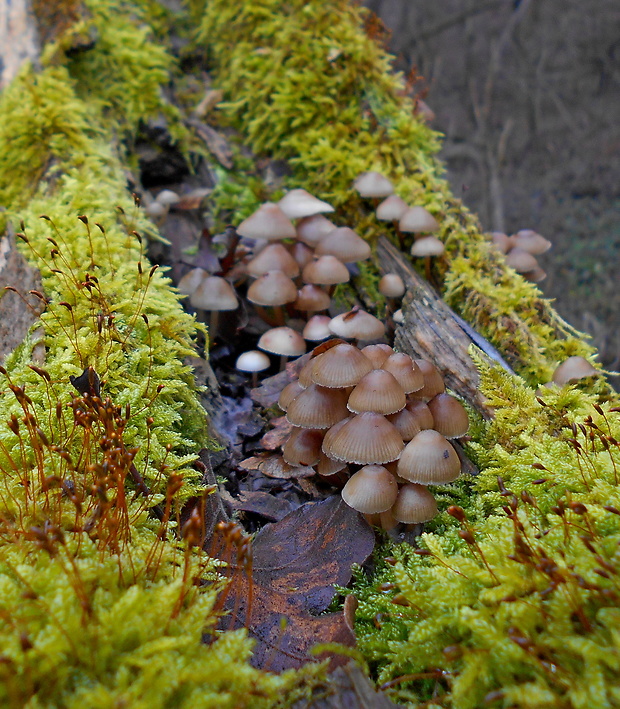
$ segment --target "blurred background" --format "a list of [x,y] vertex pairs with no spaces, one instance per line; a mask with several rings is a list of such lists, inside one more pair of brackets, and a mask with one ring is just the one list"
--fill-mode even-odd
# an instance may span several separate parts
[[553,248],[538,259],[549,276],[539,284],[544,294],[553,299],[560,314],[576,327],[589,333],[601,354],[601,362],[610,369],[620,369],[620,4],[619,0],[366,0],[365,4],[380,17],[387,30],[387,48],[397,56],[396,68],[408,75],[414,67],[422,78],[415,86],[416,95],[421,96],[436,115],[429,124],[446,135],[442,154],[454,194],[479,215],[483,229],[511,232],[532,227],[553,242]]

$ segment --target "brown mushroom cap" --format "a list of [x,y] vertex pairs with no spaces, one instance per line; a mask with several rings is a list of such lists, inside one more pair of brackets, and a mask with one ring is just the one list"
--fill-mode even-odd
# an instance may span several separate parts
[[371,412],[365,412],[354,417],[341,427],[338,433],[329,439],[328,444],[324,438],[323,445],[323,451],[330,457],[362,465],[373,464],[383,464],[397,459],[403,449],[403,441],[398,431],[384,416]]
[[293,257],[282,244],[277,242],[266,245],[252,260],[247,263],[247,273],[254,277],[259,277],[266,274],[270,271],[280,271],[290,278],[298,276],[300,272],[300,267]]
[[277,403],[278,403],[279,408],[286,412],[290,402],[306,388],[299,381],[295,380],[286,385],[281,392]]
[[442,241],[433,236],[427,236],[417,240],[412,246],[410,252],[413,257],[431,257],[438,256],[444,253],[445,247]]
[[452,482],[459,476],[461,468],[460,460],[453,447],[441,434],[434,430],[428,429],[420,432],[409,442],[403,451],[398,462],[397,471],[399,476],[407,480],[424,485],[431,485]]
[[296,301],[297,295],[297,289],[294,282],[290,278],[280,271],[270,271],[260,277],[252,283],[248,290],[247,295],[248,300],[254,303],[265,306],[277,306]]
[[302,333],[304,339],[314,342],[324,340],[331,336],[331,332],[329,329],[329,323],[331,319],[329,316],[321,315],[313,315],[308,321]]
[[367,514],[374,514],[386,511],[395,503],[398,493],[398,486],[394,477],[386,468],[380,465],[368,465],[363,467],[348,480],[341,493],[345,503],[357,511]]
[[535,270],[538,266],[538,263],[535,257],[530,253],[520,248],[512,248],[506,256],[506,264],[519,273],[522,273]]
[[201,268],[194,268],[185,274],[179,281],[177,287],[181,294],[191,296],[203,280],[209,276],[208,272]]
[[589,362],[584,357],[578,356],[571,356],[559,365],[555,370],[552,377],[553,382],[558,385],[562,386],[568,383],[587,377],[600,375],[600,372]]
[[402,232],[415,233],[427,233],[439,230],[439,224],[430,212],[421,206],[412,206],[401,217],[399,223],[399,228]]
[[378,220],[385,221],[395,221],[400,219],[409,208],[406,202],[396,195],[392,194],[379,204],[376,210],[376,216]]
[[319,462],[321,453],[321,445],[326,431],[309,428],[304,428],[294,427],[289,437],[282,448],[283,458],[289,465],[302,466],[314,466]]
[[424,385],[424,376],[418,365],[414,362],[410,356],[404,353],[394,353],[387,358],[383,364],[383,368],[394,376],[401,386],[406,394],[419,391]]
[[344,283],[350,281],[350,275],[348,270],[342,262],[332,255],[323,255],[313,262],[306,265],[303,269],[302,274],[302,278],[305,283],[309,283],[323,285],[334,285],[340,283]]
[[361,379],[350,394],[347,404],[347,408],[354,413],[361,413],[365,411],[371,411],[385,415],[392,414],[402,410],[406,404],[405,392],[393,375],[382,369],[373,369]]
[[286,414],[287,420],[294,425],[306,428],[324,429],[329,428],[347,416],[349,412],[346,407],[347,394],[344,390],[322,387],[315,384],[311,384],[289,403]]
[[422,429],[418,417],[406,407],[398,412],[387,416],[387,418],[397,429],[401,435],[403,441],[408,442],[418,434]]
[[428,489],[428,488],[422,485],[413,483],[408,483],[400,488],[397,499],[391,511],[394,518],[401,522],[409,524],[419,524],[430,520],[436,516],[438,512],[437,505],[435,499]]
[[283,212],[277,204],[271,203],[264,203],[251,215],[240,224],[237,228],[237,232],[242,236],[248,238],[275,241],[287,238],[296,238],[296,231],[294,226],[290,220]]
[[303,242],[310,247],[315,248],[318,242],[337,227],[332,222],[318,213],[317,215],[300,220],[297,225],[297,233],[299,240]]
[[327,477],[336,474],[347,467],[347,463],[344,461],[335,460],[328,457],[321,451],[320,459],[316,467],[316,470],[319,475]]
[[289,191],[277,204],[280,208],[289,219],[299,219],[316,215],[322,213],[335,212],[334,207],[327,203],[315,197],[304,189],[298,188]]
[[198,309],[210,311],[226,311],[238,309],[238,301],[233,288],[225,279],[215,276],[209,276],[204,278],[190,297],[190,302],[193,307]]
[[383,343],[374,344],[368,345],[361,349],[361,353],[371,361],[374,369],[380,369],[390,355],[394,353],[392,348],[388,345]]
[[521,249],[533,255],[539,255],[551,249],[552,243],[541,235],[530,229],[525,229],[517,232],[510,237],[513,247]]
[[418,359],[414,359],[414,363],[419,367],[424,377],[424,387],[412,393],[415,398],[426,399],[430,399],[446,390],[442,375],[434,364],[426,360]]
[[323,255],[333,255],[344,263],[350,263],[365,260],[369,258],[371,254],[371,249],[369,244],[352,230],[348,227],[340,227],[335,229],[326,236],[321,239],[317,245],[315,252],[318,256]]
[[293,306],[298,310],[310,312],[315,312],[325,310],[329,308],[331,301],[330,295],[319,286],[314,284],[306,284],[298,291],[296,299]]
[[440,393],[428,402],[428,407],[433,417],[434,424],[433,428],[440,433],[447,439],[458,438],[465,435],[469,427],[469,421],[467,412],[459,400],[446,393]]
[[405,292],[405,285],[402,278],[398,274],[392,273],[386,274],[380,279],[378,289],[381,294],[388,298],[402,298]]
[[355,179],[354,184],[355,189],[357,190],[361,197],[368,198],[382,198],[387,197],[393,193],[394,189],[392,183],[385,176],[378,172],[374,171],[370,171],[361,174]]
[[[339,432],[353,417],[349,415],[332,426],[326,433],[323,441],[322,450],[325,456],[333,460],[337,459],[332,457],[329,452],[333,439],[337,436]],[[345,463],[347,461],[339,461]]]
[[306,345],[302,336],[290,327],[277,327],[269,330],[262,335],[258,342],[258,348],[276,354],[289,357],[295,357],[304,354],[306,350]]
[[509,251],[512,246],[512,242],[510,237],[505,232],[490,232],[491,242],[499,252],[505,254]]
[[547,276],[547,274],[540,266],[535,269],[531,271],[526,271],[521,274],[524,278],[531,282],[536,283],[543,281]]
[[354,346],[344,343],[333,347],[312,360],[311,377],[314,382],[326,387],[335,388],[355,386],[363,376],[372,370],[372,366],[369,360]]
[[312,248],[300,241],[296,241],[290,248],[290,254],[298,265],[300,269],[302,269],[314,260],[314,252]]
[[434,428],[434,421],[428,405],[424,401],[413,399],[407,403],[406,408],[409,411],[414,415],[421,430],[430,429]]
[[354,309],[333,318],[330,323],[330,329],[333,334],[342,338],[366,341],[377,339],[383,337],[385,333],[385,325],[379,319],[363,310],[354,308]]

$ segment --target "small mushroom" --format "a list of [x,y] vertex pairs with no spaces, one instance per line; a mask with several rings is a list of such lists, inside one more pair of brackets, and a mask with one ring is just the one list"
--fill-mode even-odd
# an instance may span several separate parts
[[584,357],[578,356],[571,356],[559,365],[555,370],[552,377],[552,381],[559,386],[563,386],[568,383],[577,381],[581,379],[598,375],[601,373],[589,362]]
[[376,514],[387,511],[394,505],[398,495],[398,485],[393,475],[384,467],[380,465],[368,465],[363,467],[350,478],[344,487],[341,494],[345,503],[354,509],[364,514]]
[[210,313],[209,328],[209,336],[212,341],[216,337],[219,319],[219,312],[236,310],[238,307],[238,301],[233,288],[227,281],[220,277],[214,276],[208,276],[201,281],[199,285],[190,297],[190,304],[198,311],[206,311]]
[[271,363],[269,357],[262,352],[255,350],[251,350],[243,353],[237,358],[235,366],[239,371],[247,372],[252,374],[252,387],[255,388],[258,382],[258,372],[263,371],[269,368]]
[[400,432],[383,416],[373,412],[365,412],[351,418],[333,437],[325,438],[323,442],[323,451],[330,457],[362,465],[387,463],[398,459],[404,446]]
[[394,191],[393,184],[385,176],[378,172],[374,171],[371,171],[360,174],[354,181],[354,187],[363,198],[370,198],[375,199],[389,197]]
[[334,317],[330,323],[330,330],[335,336],[347,339],[367,341],[378,339],[384,336],[385,332],[385,326],[378,318],[354,306],[352,310]]
[[237,228],[238,234],[247,238],[271,241],[277,241],[283,239],[296,237],[296,231],[294,226],[290,220],[284,213],[277,204],[271,203],[264,203],[251,215],[240,224]]
[[434,430],[430,429],[419,432],[405,447],[398,462],[397,471],[399,476],[411,482],[427,485],[441,484],[454,481],[460,474],[461,464],[454,448],[441,434]]
[[314,216],[318,214],[334,212],[334,207],[327,203],[315,197],[305,190],[298,188],[289,191],[277,204],[280,208],[289,219],[299,219]]
[[287,358],[292,357],[297,357],[305,353],[306,349],[305,341],[301,335],[290,327],[277,327],[269,330],[262,335],[258,342],[258,348],[271,353],[280,355],[280,371],[284,368]]

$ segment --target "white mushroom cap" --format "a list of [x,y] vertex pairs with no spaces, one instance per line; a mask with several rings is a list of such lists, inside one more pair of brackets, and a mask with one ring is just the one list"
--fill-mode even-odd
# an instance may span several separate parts
[[188,296],[193,294],[203,280],[209,276],[208,272],[201,268],[194,268],[185,274],[178,283],[177,287],[180,293]]
[[168,189],[164,189],[159,192],[155,200],[160,204],[166,206],[170,206],[175,204],[179,202],[180,198],[178,194],[173,191]]
[[433,232],[439,229],[439,224],[430,212],[423,207],[419,206],[412,206],[403,215],[400,220],[399,225],[400,230],[404,232],[423,233]]
[[251,215],[246,219],[237,227],[237,231],[241,236],[254,239],[261,239],[269,241],[275,241],[287,238],[296,238],[296,231],[294,225],[276,203],[264,203]]
[[380,280],[378,288],[381,294],[389,298],[402,298],[405,292],[405,285],[402,278],[398,274],[392,273],[387,273]]
[[400,220],[409,207],[405,201],[396,195],[392,194],[379,204],[376,210],[376,216],[378,220],[385,221],[391,221]]
[[320,214],[302,219],[297,223],[297,234],[299,239],[310,247],[314,248],[320,240],[336,228],[332,222]]
[[360,174],[354,181],[354,186],[362,198],[380,198],[387,197],[394,192],[394,188],[391,182],[383,175],[375,171],[372,171]]
[[442,241],[433,236],[427,236],[417,240],[413,245],[410,252],[413,257],[422,257],[437,256],[443,254],[445,250],[445,247]]
[[290,327],[277,327],[269,330],[262,335],[258,342],[258,347],[266,351],[276,354],[291,357],[299,356],[305,353],[306,349],[306,345],[302,336]]
[[257,350],[251,350],[241,354],[237,359],[235,365],[236,369],[245,372],[259,372],[269,368],[271,361],[267,355]]
[[334,317],[330,323],[330,329],[333,334],[339,337],[368,341],[380,338],[385,334],[385,326],[379,319],[365,311],[355,309]]
[[214,276],[208,276],[202,280],[198,287],[190,296],[190,302],[193,308],[210,311],[223,311],[234,310],[238,308],[238,303],[236,295],[232,287],[227,281],[220,277]]
[[328,213],[336,211],[331,205],[315,197],[303,189],[293,189],[286,194],[278,203],[279,207],[289,219],[298,219],[313,216],[322,213]]
[[304,339],[315,342],[329,338],[331,336],[331,332],[329,328],[330,317],[323,315],[313,315],[308,321],[302,332]]

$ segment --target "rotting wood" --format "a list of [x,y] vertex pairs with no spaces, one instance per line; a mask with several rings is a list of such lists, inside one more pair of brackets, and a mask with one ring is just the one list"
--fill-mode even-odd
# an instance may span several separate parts
[[403,254],[383,236],[378,242],[377,253],[378,267],[382,273],[397,273],[403,280],[407,289],[403,301],[404,324],[396,327],[395,338],[395,348],[414,357],[431,361],[439,368],[448,388],[464,399],[487,420],[493,417],[493,412],[478,389],[479,381],[478,372],[468,352],[470,345],[475,344],[484,356],[512,373],[511,369],[494,347],[451,310],[432,287],[416,272]]

